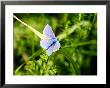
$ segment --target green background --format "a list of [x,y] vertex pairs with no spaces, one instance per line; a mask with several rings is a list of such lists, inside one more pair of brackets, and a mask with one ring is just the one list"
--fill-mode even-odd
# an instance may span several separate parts
[[25,26],[19,22],[15,19],[14,20],[14,63],[13,74],[16,75],[96,75],[97,73],[97,14],[95,13],[17,13],[13,15],[15,15],[24,22],[31,26],[41,33],[42,33],[44,28],[48,23],[52,28],[52,29],[59,41],[61,45],[61,47],[58,51],[54,52],[51,56],[47,56],[45,50],[41,48],[40,43],[40,38],[31,31]]

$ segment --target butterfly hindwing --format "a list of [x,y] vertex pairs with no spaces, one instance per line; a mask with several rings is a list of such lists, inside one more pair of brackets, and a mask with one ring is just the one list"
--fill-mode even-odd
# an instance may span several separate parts
[[53,45],[47,49],[46,52],[49,57],[52,53],[53,51],[53,49],[54,45],[53,47]]
[[59,50],[60,46],[60,44],[58,40],[54,45],[53,50],[54,53],[56,51]]

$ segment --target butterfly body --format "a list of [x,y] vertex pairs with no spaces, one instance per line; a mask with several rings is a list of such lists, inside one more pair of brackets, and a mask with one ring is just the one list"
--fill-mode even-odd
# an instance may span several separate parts
[[54,39],[50,40],[53,41],[52,44],[49,45],[51,46],[47,46],[49,47],[45,50],[48,50],[53,44],[54,46],[57,41],[56,39],[52,40]]
[[60,46],[60,44],[56,37],[55,36],[53,32],[51,27],[47,24],[44,29],[43,32],[44,35],[48,37],[47,38],[41,39],[40,44],[41,47],[45,49],[48,56],[49,56],[53,53],[52,52],[58,51],[56,50],[59,50]]

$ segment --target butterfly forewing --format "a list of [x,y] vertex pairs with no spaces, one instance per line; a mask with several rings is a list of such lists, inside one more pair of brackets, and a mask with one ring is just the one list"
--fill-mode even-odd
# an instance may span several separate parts
[[43,32],[43,34],[47,36],[49,38],[55,38],[55,36],[53,32],[51,27],[47,24],[44,29]]

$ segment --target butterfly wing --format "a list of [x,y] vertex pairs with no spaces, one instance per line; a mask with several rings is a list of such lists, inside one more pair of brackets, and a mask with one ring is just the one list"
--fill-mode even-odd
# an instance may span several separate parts
[[52,53],[53,52],[57,51],[58,49],[59,51],[60,45],[59,41],[58,41],[50,47],[49,46],[48,50],[46,50],[47,55],[50,56]]
[[52,40],[42,39],[40,42],[40,46],[45,49],[46,49],[51,45],[53,41]]
[[47,55],[50,56],[52,54],[54,46],[52,44],[52,46],[47,49],[49,50],[46,50]]
[[61,46],[59,42],[60,41],[57,41],[54,46],[53,48],[53,52],[57,51],[58,49],[59,51],[60,46]]
[[43,32],[43,34],[47,36],[49,38],[55,38],[55,36],[53,32],[51,27],[47,24],[44,29]]

